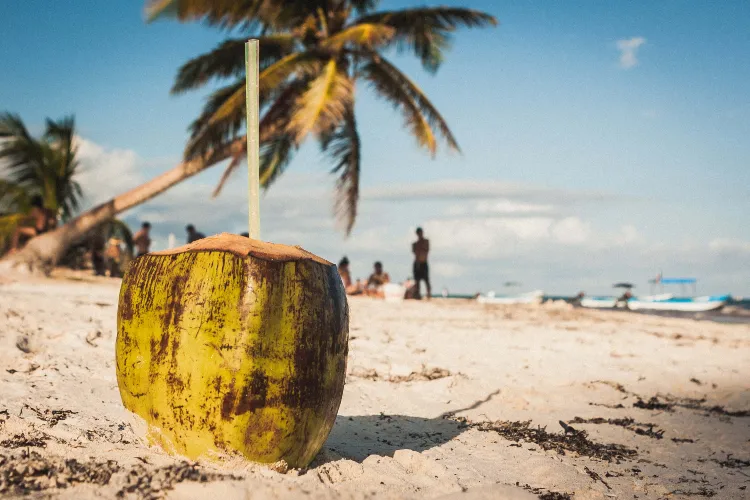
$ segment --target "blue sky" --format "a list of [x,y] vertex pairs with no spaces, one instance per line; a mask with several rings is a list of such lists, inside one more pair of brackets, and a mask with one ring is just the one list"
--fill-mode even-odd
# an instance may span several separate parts
[[[263,199],[264,239],[301,245],[334,261],[346,252],[357,274],[366,275],[373,260],[382,259],[395,278],[407,277],[410,265],[409,244],[414,226],[423,225],[433,241],[433,282],[457,291],[488,290],[509,279],[557,293],[602,292],[613,281],[628,280],[641,284],[661,268],[667,274],[697,275],[703,292],[750,294],[750,172],[750,100],[747,93],[750,70],[750,5],[745,1],[705,3],[659,2],[497,2],[469,0],[438,2],[487,10],[501,20],[498,28],[458,32],[445,64],[433,77],[406,55],[393,58],[426,91],[451,125],[464,153],[439,155],[433,161],[403,132],[401,118],[364,88],[358,89],[358,113],[363,145],[363,200],[358,226],[347,241],[330,218],[332,180],[315,147],[304,147],[286,175]],[[215,46],[225,34],[197,25],[143,22],[142,2],[69,1],[0,2],[1,64],[0,108],[19,113],[32,128],[40,128],[44,118],[75,113],[89,169],[85,179],[93,201],[129,188],[178,162],[189,122],[197,115],[205,91],[170,97],[169,90],[176,71],[185,60]],[[245,177],[238,174],[222,197],[212,201],[209,194],[220,171],[220,166],[125,215],[131,224],[148,217],[155,224],[155,245],[165,245],[169,231],[182,240],[184,223],[191,222],[206,232],[242,231]],[[383,1],[382,9],[436,3]]]

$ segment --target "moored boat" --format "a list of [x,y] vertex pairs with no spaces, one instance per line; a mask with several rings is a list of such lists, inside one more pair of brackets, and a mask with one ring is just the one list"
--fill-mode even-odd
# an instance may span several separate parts
[[618,298],[614,297],[584,297],[580,303],[582,307],[591,308],[613,308],[616,306]]
[[722,295],[720,296],[684,297],[663,297],[656,296],[639,298],[635,297],[628,301],[628,308],[635,310],[671,311],[680,312],[703,312],[721,309],[730,299],[730,295]]

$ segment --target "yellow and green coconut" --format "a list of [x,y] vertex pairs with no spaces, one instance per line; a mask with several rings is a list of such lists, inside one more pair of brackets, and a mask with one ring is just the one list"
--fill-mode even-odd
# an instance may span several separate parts
[[250,460],[269,463],[284,459],[291,467],[305,467],[314,457],[328,437],[340,404],[345,379],[348,344],[348,310],[344,288],[334,265],[298,247],[267,243],[224,233],[172,250],[148,254],[135,260],[123,280],[119,300],[116,351],[117,378],[124,406],[149,422],[151,438],[167,450],[193,459],[224,451],[238,451]]

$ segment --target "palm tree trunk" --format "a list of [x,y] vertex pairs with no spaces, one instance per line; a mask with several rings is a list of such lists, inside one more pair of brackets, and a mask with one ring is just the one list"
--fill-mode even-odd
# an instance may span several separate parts
[[88,232],[122,212],[140,204],[156,196],[182,181],[225,159],[245,153],[247,140],[243,136],[217,151],[212,151],[200,158],[179,164],[174,168],[135,188],[93,208],[53,231],[34,238],[27,243],[22,250],[4,258],[0,263],[0,271],[16,268],[26,269],[31,272],[43,272],[47,275],[69,248],[83,239]]

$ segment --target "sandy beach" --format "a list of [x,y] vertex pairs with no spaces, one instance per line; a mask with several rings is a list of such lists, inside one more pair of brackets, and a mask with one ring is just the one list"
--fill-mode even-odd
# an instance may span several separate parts
[[249,463],[232,455],[192,464],[147,444],[145,424],[122,408],[113,368],[118,280],[68,277],[47,280],[6,282],[0,289],[0,497],[53,495],[62,498],[401,498],[516,499],[695,498],[750,498],[750,325],[573,309],[563,302],[535,306],[483,306],[463,300],[390,303],[367,299],[351,298],[350,351],[347,382],[339,415],[323,450],[307,470],[289,470]]

